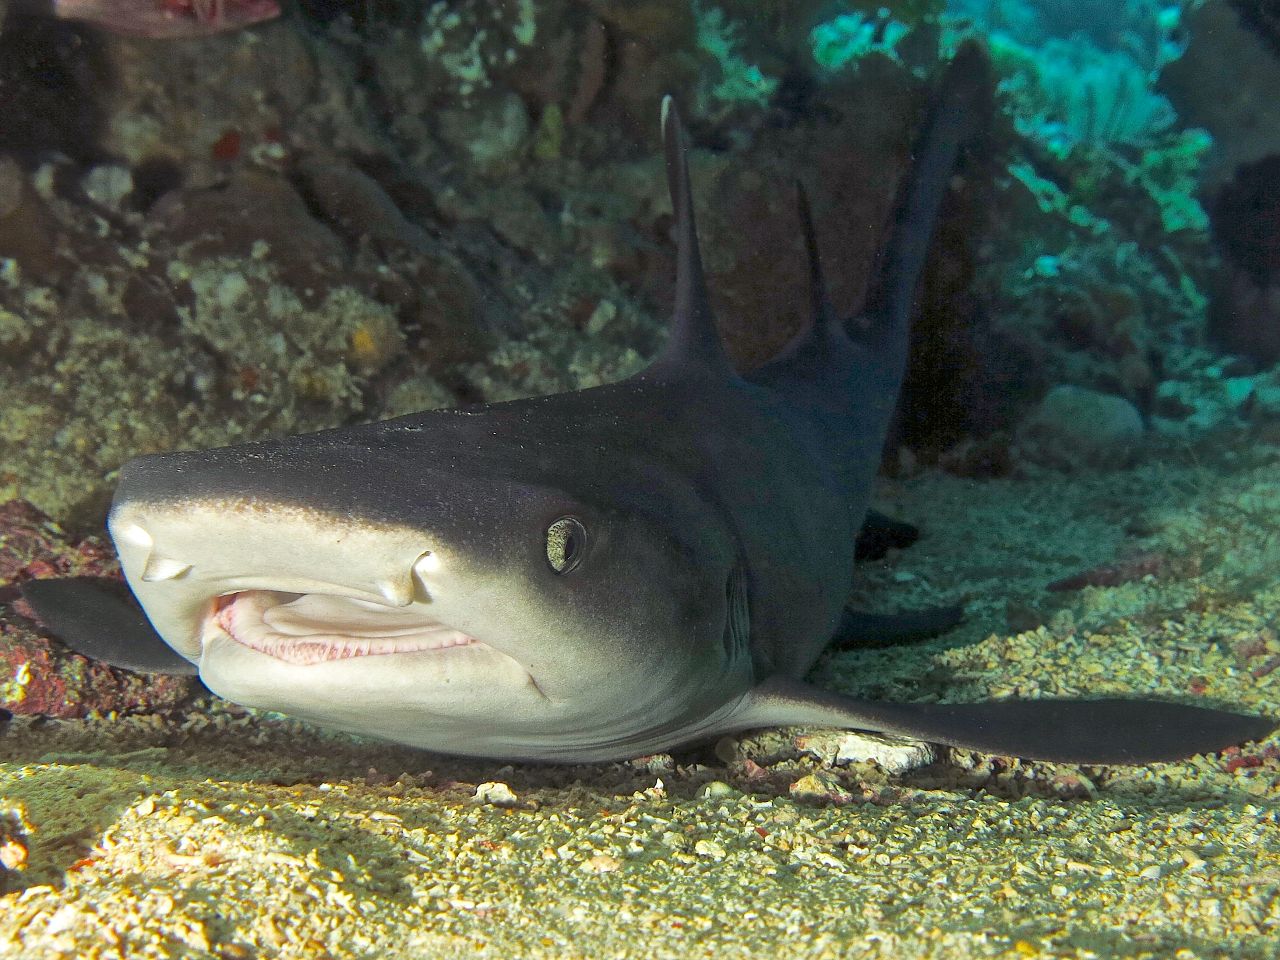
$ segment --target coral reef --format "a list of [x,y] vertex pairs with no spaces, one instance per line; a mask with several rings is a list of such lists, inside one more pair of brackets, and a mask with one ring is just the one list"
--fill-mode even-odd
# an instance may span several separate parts
[[987,35],[996,67],[1005,77],[1003,85],[1020,131],[1064,155],[1078,145],[1145,144],[1174,123],[1175,114],[1168,101],[1151,87],[1164,67],[1181,56],[1185,46],[1180,5],[1153,0],[1071,3],[1048,0],[1033,4],[1005,0],[959,1],[948,7],[962,33],[977,26]]
[[[146,677],[113,669],[71,653],[39,630],[21,601],[12,607],[0,607],[0,713],[57,717],[83,717],[93,713],[159,712],[175,707],[189,696],[194,684],[188,678]],[[27,579],[53,576],[118,574],[113,550],[99,537],[72,543],[52,520],[21,500],[0,503],[0,592],[14,593],[14,583]]]
[[18,156],[27,166],[54,150],[82,162],[101,155],[99,140],[105,119],[105,93],[114,77],[110,58],[101,39],[87,26],[53,20],[15,5],[8,12],[0,7],[0,113],[6,120],[0,127],[0,153]]
[[1205,131],[1184,126],[1156,85],[1198,41],[1181,5],[1138,1],[1116,4],[952,2],[945,23],[957,37],[978,30],[989,37],[1009,127],[1004,131],[1000,160],[1006,174],[990,209],[991,230],[976,272],[978,294],[991,321],[985,343],[994,357],[977,378],[978,396],[993,397],[988,423],[1005,430],[1051,388],[1064,382],[1125,398],[1142,413],[1158,431],[1182,434],[1234,416],[1226,407],[1204,419],[1207,410],[1159,403],[1157,398],[1193,392],[1210,357],[1201,350],[1214,256],[1200,194],[1202,173],[1215,143]]
[[[658,344],[670,284],[670,215],[654,144],[658,96],[673,90],[690,110],[700,217],[716,304],[737,361],[747,368],[767,358],[804,320],[804,267],[791,181],[805,170],[823,248],[842,265],[829,273],[839,309],[854,310],[938,52],[973,31],[987,35],[1001,78],[1001,117],[954,185],[925,287],[898,436],[938,462],[1007,464],[1011,431],[1054,385],[1068,383],[1128,400],[1157,431],[1184,432],[1269,413],[1269,381],[1259,372],[1244,397],[1201,343],[1212,253],[1197,190],[1213,141],[1172,116],[1161,83],[1197,50],[1196,16],[1177,4],[982,3],[854,3],[839,11],[811,0],[772,3],[405,3],[383,0],[351,9],[312,0],[303,16],[188,44],[159,45],[89,33],[101,87],[80,154],[34,160],[14,143],[0,157],[0,340],[10,348],[0,370],[8,396],[2,487],[77,525],[99,520],[114,467],[140,450],[224,442],[476,399],[497,399],[601,382],[638,369]],[[39,33],[22,18],[0,40]]]
[[698,113],[722,118],[730,111],[741,104],[758,107],[765,105],[778,87],[778,79],[764,74],[758,66],[745,60],[740,53],[739,29],[718,7],[696,3],[694,8],[697,22],[697,47],[714,60],[719,76],[700,90],[696,105]]
[[1039,47],[1029,51],[1016,45],[995,46],[996,61],[1013,73],[1005,89],[1018,105],[1016,110],[1021,127],[1029,135],[1047,140],[1057,152],[1067,153],[1076,145],[1146,144],[1175,123],[1175,113],[1166,98],[1150,89],[1150,74],[1127,53],[1119,50],[1100,50],[1082,33],[1068,39],[1050,38]]
[[83,21],[122,35],[161,39],[199,37],[227,30],[239,29],[279,16],[281,11],[276,0],[172,0],[124,3],[107,0],[53,0],[52,11],[56,17]]
[[[793,182],[804,177],[837,309],[855,310],[937,61],[963,35],[986,36],[1001,80],[990,133],[954,179],[921,295],[910,372],[881,507],[930,522],[917,549],[864,564],[853,597],[866,607],[967,601],[968,622],[939,646],[833,654],[820,668],[832,685],[856,695],[952,698],[1150,691],[1273,711],[1280,655],[1274,629],[1280,376],[1272,349],[1204,337],[1216,256],[1205,205],[1227,265],[1261,300],[1235,302],[1231,337],[1271,331],[1270,237],[1248,235],[1274,172],[1245,170],[1216,204],[1209,190],[1280,148],[1280,64],[1236,8],[1267,12],[1267,2],[941,0],[627,0],[297,0],[285,19],[190,42],[143,42],[28,13],[29,4],[0,1],[0,501],[0,546],[0,717],[10,754],[0,812],[0,885],[9,890],[0,939],[20,952],[249,955],[312,948],[333,953],[566,952],[565,941],[530,942],[531,928],[560,929],[567,908],[598,954],[687,952],[693,924],[715,928],[728,955],[777,953],[777,924],[740,922],[768,893],[816,952],[862,938],[901,954],[1092,952],[1267,951],[1258,933],[1275,911],[1257,859],[1274,856],[1275,746],[1163,767],[1096,774],[966,755],[906,773],[925,757],[872,753],[903,773],[824,765],[866,755],[865,745],[777,732],[717,743],[714,754],[649,758],[590,771],[605,786],[583,792],[579,770],[490,768],[358,743],[211,703],[167,717],[189,689],[89,665],[43,635],[14,599],[21,578],[112,572],[109,545],[58,530],[99,531],[116,470],[127,457],[602,383],[638,371],[660,345],[672,278],[672,222],[655,122],[662,94],[673,93],[688,114],[698,214],[719,319],[743,368],[762,362],[804,322],[809,300]],[[956,866],[956,837],[992,840],[957,876],[982,924],[935,897],[937,877]],[[638,870],[676,893],[625,918]],[[1120,868],[1081,857],[1100,830],[1123,846]],[[161,713],[110,722],[42,723],[112,711]],[[1050,857],[1051,884],[1021,883]],[[1118,921],[1084,924],[1105,900]],[[515,821],[537,842],[511,846]]]
[[830,70],[839,70],[871,53],[879,53],[893,58],[897,57],[896,46],[910,31],[909,25],[890,18],[887,9],[883,8],[870,16],[857,12],[842,14],[815,27],[810,37],[814,58],[821,67]]

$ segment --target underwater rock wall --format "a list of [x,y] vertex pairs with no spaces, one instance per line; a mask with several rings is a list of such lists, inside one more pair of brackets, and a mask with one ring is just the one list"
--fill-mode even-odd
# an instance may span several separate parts
[[[1176,4],[1040,5],[913,1],[833,12],[823,3],[394,2],[345,6],[310,1],[274,21],[187,41],[145,40],[10,11],[0,30],[0,105],[19,120],[0,129],[0,380],[7,400],[0,440],[0,499],[21,496],[64,521],[90,529],[101,520],[117,466],[140,451],[219,444],[476,400],[502,399],[608,382],[640,369],[659,344],[672,281],[671,224],[655,121],[661,95],[674,92],[690,115],[698,211],[715,303],[735,357],[745,368],[767,359],[804,321],[808,297],[793,182],[807,184],[836,304],[855,310],[939,55],[974,32],[989,42],[999,80],[989,135],[955,180],[924,287],[898,437],[923,456],[963,472],[1005,472],[1025,460],[1016,427],[1053,387],[1068,384],[1124,400],[1141,413],[1147,431],[1181,436],[1269,414],[1266,367],[1242,368],[1205,335],[1215,257],[1200,189],[1204,164],[1230,150],[1231,129],[1190,129],[1191,107],[1163,78],[1200,55],[1198,23]],[[1061,80],[1073,70],[1088,73],[1086,98],[1068,96]]]

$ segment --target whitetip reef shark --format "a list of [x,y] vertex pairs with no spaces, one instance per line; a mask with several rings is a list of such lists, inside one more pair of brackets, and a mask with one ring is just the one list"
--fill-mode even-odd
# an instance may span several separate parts
[[29,582],[24,592],[55,632],[85,654],[143,671],[197,672],[209,689],[232,701],[432,751],[497,758],[576,762],[632,758],[755,727],[821,725],[923,740],[1004,755],[1087,763],[1132,763],[1175,759],[1263,736],[1274,727],[1269,719],[1151,699],[1001,701],[964,704],[870,702],[813,687],[802,680],[832,639],[855,639],[875,626],[911,630],[845,611],[856,548],[906,364],[909,318],[936,215],[988,73],[983,52],[969,45],[957,54],[938,89],[858,315],[839,319],[826,296],[807,204],[801,204],[811,267],[814,319],[777,357],[745,377],[734,371],[715,328],[699,252],[682,125],[668,97],[661,126],[678,244],[675,304],[667,346],[643,372],[612,385],[525,400],[427,412],[371,424],[206,450],[139,457],[123,468],[108,523],[129,585],[148,618],[107,584],[83,580]]

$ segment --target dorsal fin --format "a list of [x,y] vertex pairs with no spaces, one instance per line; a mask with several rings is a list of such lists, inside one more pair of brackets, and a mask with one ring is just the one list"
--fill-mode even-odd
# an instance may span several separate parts
[[802,183],[796,180],[798,212],[807,253],[810,281],[810,292],[813,326],[820,328],[825,327],[834,317],[821,264],[809,199]]
[[688,168],[686,135],[672,97],[665,96],[662,103],[661,121],[669,189],[676,222],[677,242],[677,268],[675,302],[667,343],[657,362],[678,363],[694,363],[729,376],[736,375],[716,329],[700,255]]

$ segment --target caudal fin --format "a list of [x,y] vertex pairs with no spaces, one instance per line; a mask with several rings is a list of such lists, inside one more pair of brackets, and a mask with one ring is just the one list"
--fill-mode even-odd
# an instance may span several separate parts
[[924,126],[915,146],[913,163],[899,185],[889,223],[870,275],[866,298],[858,316],[870,324],[864,331],[849,325],[849,336],[882,344],[906,344],[906,331],[939,212],[961,148],[977,134],[989,114],[992,85],[990,66],[984,47],[973,40],[962,45],[945,72],[931,102]]
[[1180,760],[1199,753],[1213,753],[1244,742],[1264,738],[1278,727],[1274,719],[1164,701],[1133,699],[999,701],[962,704],[924,704],[863,701],[811,687],[797,680],[773,679],[752,691],[747,707],[736,717],[744,726],[810,724],[878,732],[999,755],[1051,761],[1090,764],[1136,764]]

